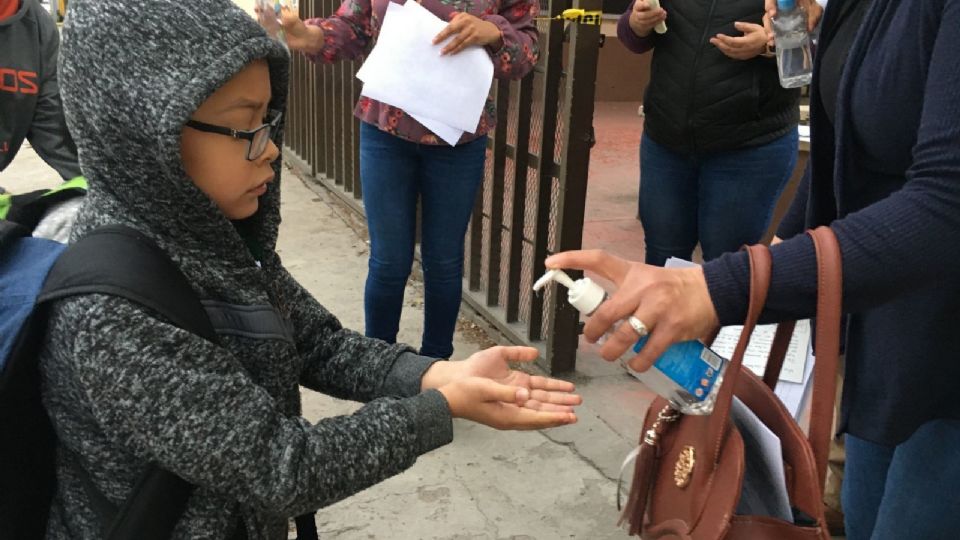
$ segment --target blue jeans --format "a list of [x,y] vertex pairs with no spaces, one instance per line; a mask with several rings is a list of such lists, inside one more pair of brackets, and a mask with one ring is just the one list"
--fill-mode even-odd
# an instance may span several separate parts
[[936,420],[924,424],[906,441],[895,447],[883,446],[857,438],[849,434],[845,436],[846,460],[842,488],[842,502],[845,518],[845,527],[848,540],[943,540],[960,538],[960,436],[960,420]]
[[371,252],[364,300],[366,335],[392,343],[396,342],[406,284],[411,271],[415,246],[417,201],[421,203],[421,257],[424,279],[424,329],[420,354],[436,358],[449,358],[453,352],[453,336],[461,301],[465,234],[479,187],[482,183],[486,153],[486,136],[456,147],[423,145],[403,140],[366,123],[361,123],[360,142],[360,169],[364,203],[371,244]]
[[797,159],[798,135],[796,130],[765,145],[740,150],[700,155],[686,155],[674,152],[656,143],[645,134],[642,138],[640,152],[641,180],[640,184],[639,213],[645,235],[647,263],[660,266],[671,256],[690,260],[697,243],[701,244],[704,260],[714,259],[722,254],[759,241],[769,225],[777,200],[792,174]]

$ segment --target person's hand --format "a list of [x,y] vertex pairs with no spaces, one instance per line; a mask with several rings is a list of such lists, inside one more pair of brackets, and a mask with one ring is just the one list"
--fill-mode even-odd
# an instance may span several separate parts
[[441,386],[438,390],[444,395],[453,417],[468,419],[501,430],[534,430],[560,426],[575,423],[577,419],[574,413],[570,412],[535,410],[524,406],[530,398],[530,391],[526,388],[498,383],[488,378],[478,377],[465,377]]
[[633,32],[639,37],[648,37],[656,25],[667,20],[667,13],[663,8],[653,9],[650,5],[647,0],[636,0],[634,4],[628,20],[629,25]]
[[261,8],[259,4],[255,4],[254,10],[257,20],[262,27],[272,34],[280,29],[280,24],[273,10],[268,10]]
[[[804,9],[807,15],[807,26],[808,32],[813,32],[822,17],[823,9],[815,0],[796,0],[798,5]],[[775,18],[777,11],[777,0],[765,0],[765,5],[766,17]]]
[[[629,366],[636,371],[646,371],[670,345],[683,341],[703,338],[719,326],[719,321],[701,268],[668,269],[625,260],[599,250],[563,252],[550,257],[545,261],[546,268],[569,268],[591,271],[614,283],[618,289],[589,318],[584,329],[584,335],[589,342],[594,343],[618,322],[633,315],[645,325],[650,337],[639,354],[630,359]],[[600,349],[601,356],[609,362],[620,358],[640,337],[630,324],[621,324],[607,339]]]
[[471,46],[485,46],[492,45],[495,49],[499,49],[502,43],[502,34],[499,28],[491,22],[482,20],[468,13],[457,13],[451,21],[433,40],[434,45],[442,43],[450,37],[455,36],[441,51],[441,55],[451,55],[456,54]]
[[306,25],[295,11],[285,5],[281,8],[280,21],[284,31],[287,45],[290,49],[311,54],[319,53],[323,46],[324,42],[324,34],[321,27],[314,25]]
[[464,361],[437,362],[432,365],[423,376],[421,386],[423,390],[438,388],[455,381],[473,377],[487,378],[497,383],[525,389],[529,392],[522,406],[534,410],[572,413],[574,407],[582,402],[581,396],[571,393],[575,390],[573,383],[547,377],[535,376],[510,368],[510,363],[529,362],[536,360],[539,351],[530,347],[506,346],[496,346],[476,353]]
[[508,347],[498,346],[481,351],[473,355],[463,362],[462,376],[474,376],[488,378],[502,384],[527,388],[530,392],[530,397],[524,406],[530,409],[561,412],[573,412],[573,407],[583,402],[580,396],[572,393],[575,388],[573,383],[557,379],[533,375],[510,368],[509,362],[532,362],[539,356],[537,349],[529,347]]
[[780,237],[775,235],[772,239],[770,244],[771,246],[776,245],[783,242],[783,241]]
[[749,60],[765,52],[768,43],[772,38],[772,34],[763,25],[741,22],[736,22],[735,27],[738,31],[742,32],[744,36],[736,37],[720,34],[710,39],[710,43],[717,47],[724,55],[736,60]]

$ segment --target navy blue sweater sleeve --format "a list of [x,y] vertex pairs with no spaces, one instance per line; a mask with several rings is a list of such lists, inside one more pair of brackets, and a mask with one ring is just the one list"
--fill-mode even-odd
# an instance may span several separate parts
[[[882,304],[900,293],[933,281],[958,275],[960,271],[960,100],[956,98],[960,79],[960,0],[946,0],[929,64],[918,136],[912,152],[913,160],[901,189],[884,199],[834,222],[831,226],[838,237],[843,254],[844,276],[844,307],[847,312],[857,312]],[[815,313],[816,265],[812,241],[802,234],[773,248],[773,276],[764,321],[811,317]],[[742,322],[746,312],[749,273],[745,253],[727,255],[705,265],[704,270],[712,299],[722,324]]]

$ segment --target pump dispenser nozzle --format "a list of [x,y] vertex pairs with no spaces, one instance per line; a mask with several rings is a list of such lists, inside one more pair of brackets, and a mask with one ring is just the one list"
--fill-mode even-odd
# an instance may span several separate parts
[[580,312],[587,315],[592,314],[606,298],[606,292],[597,284],[589,278],[584,278],[574,281],[566,273],[559,269],[550,269],[539,279],[534,283],[533,291],[539,291],[552,281],[556,281],[568,288],[568,302]]

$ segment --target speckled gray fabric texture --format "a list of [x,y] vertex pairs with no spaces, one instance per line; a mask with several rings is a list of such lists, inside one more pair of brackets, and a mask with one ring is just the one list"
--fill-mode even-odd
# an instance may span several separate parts
[[[372,340],[346,329],[286,272],[274,250],[279,223],[279,180],[270,184],[250,225],[265,250],[259,267],[233,225],[187,177],[181,163],[179,140],[182,125],[199,104],[250,61],[262,58],[269,61],[274,109],[285,109],[289,55],[229,0],[172,1],[71,0],[60,58],[60,79],[68,124],[75,137],[90,190],[72,233],[74,240],[101,225],[120,223],[136,228],[154,240],[183,271],[201,299],[245,306],[270,305],[291,323],[294,340],[222,336],[221,347],[172,326],[156,314],[125,300],[100,294],[77,297],[54,304],[42,362],[45,402],[58,434],[58,484],[47,538],[100,539],[100,526],[78,478],[84,470],[111,502],[121,504],[148,463],[154,461],[198,486],[176,528],[174,538],[229,538],[242,527],[250,539],[286,539],[288,518],[326,506],[410,467],[418,456],[452,440],[451,414],[443,397],[437,391],[419,392],[421,376],[433,361],[414,355],[408,347]],[[298,385],[367,404],[351,416],[328,418],[313,426],[301,418]]]

